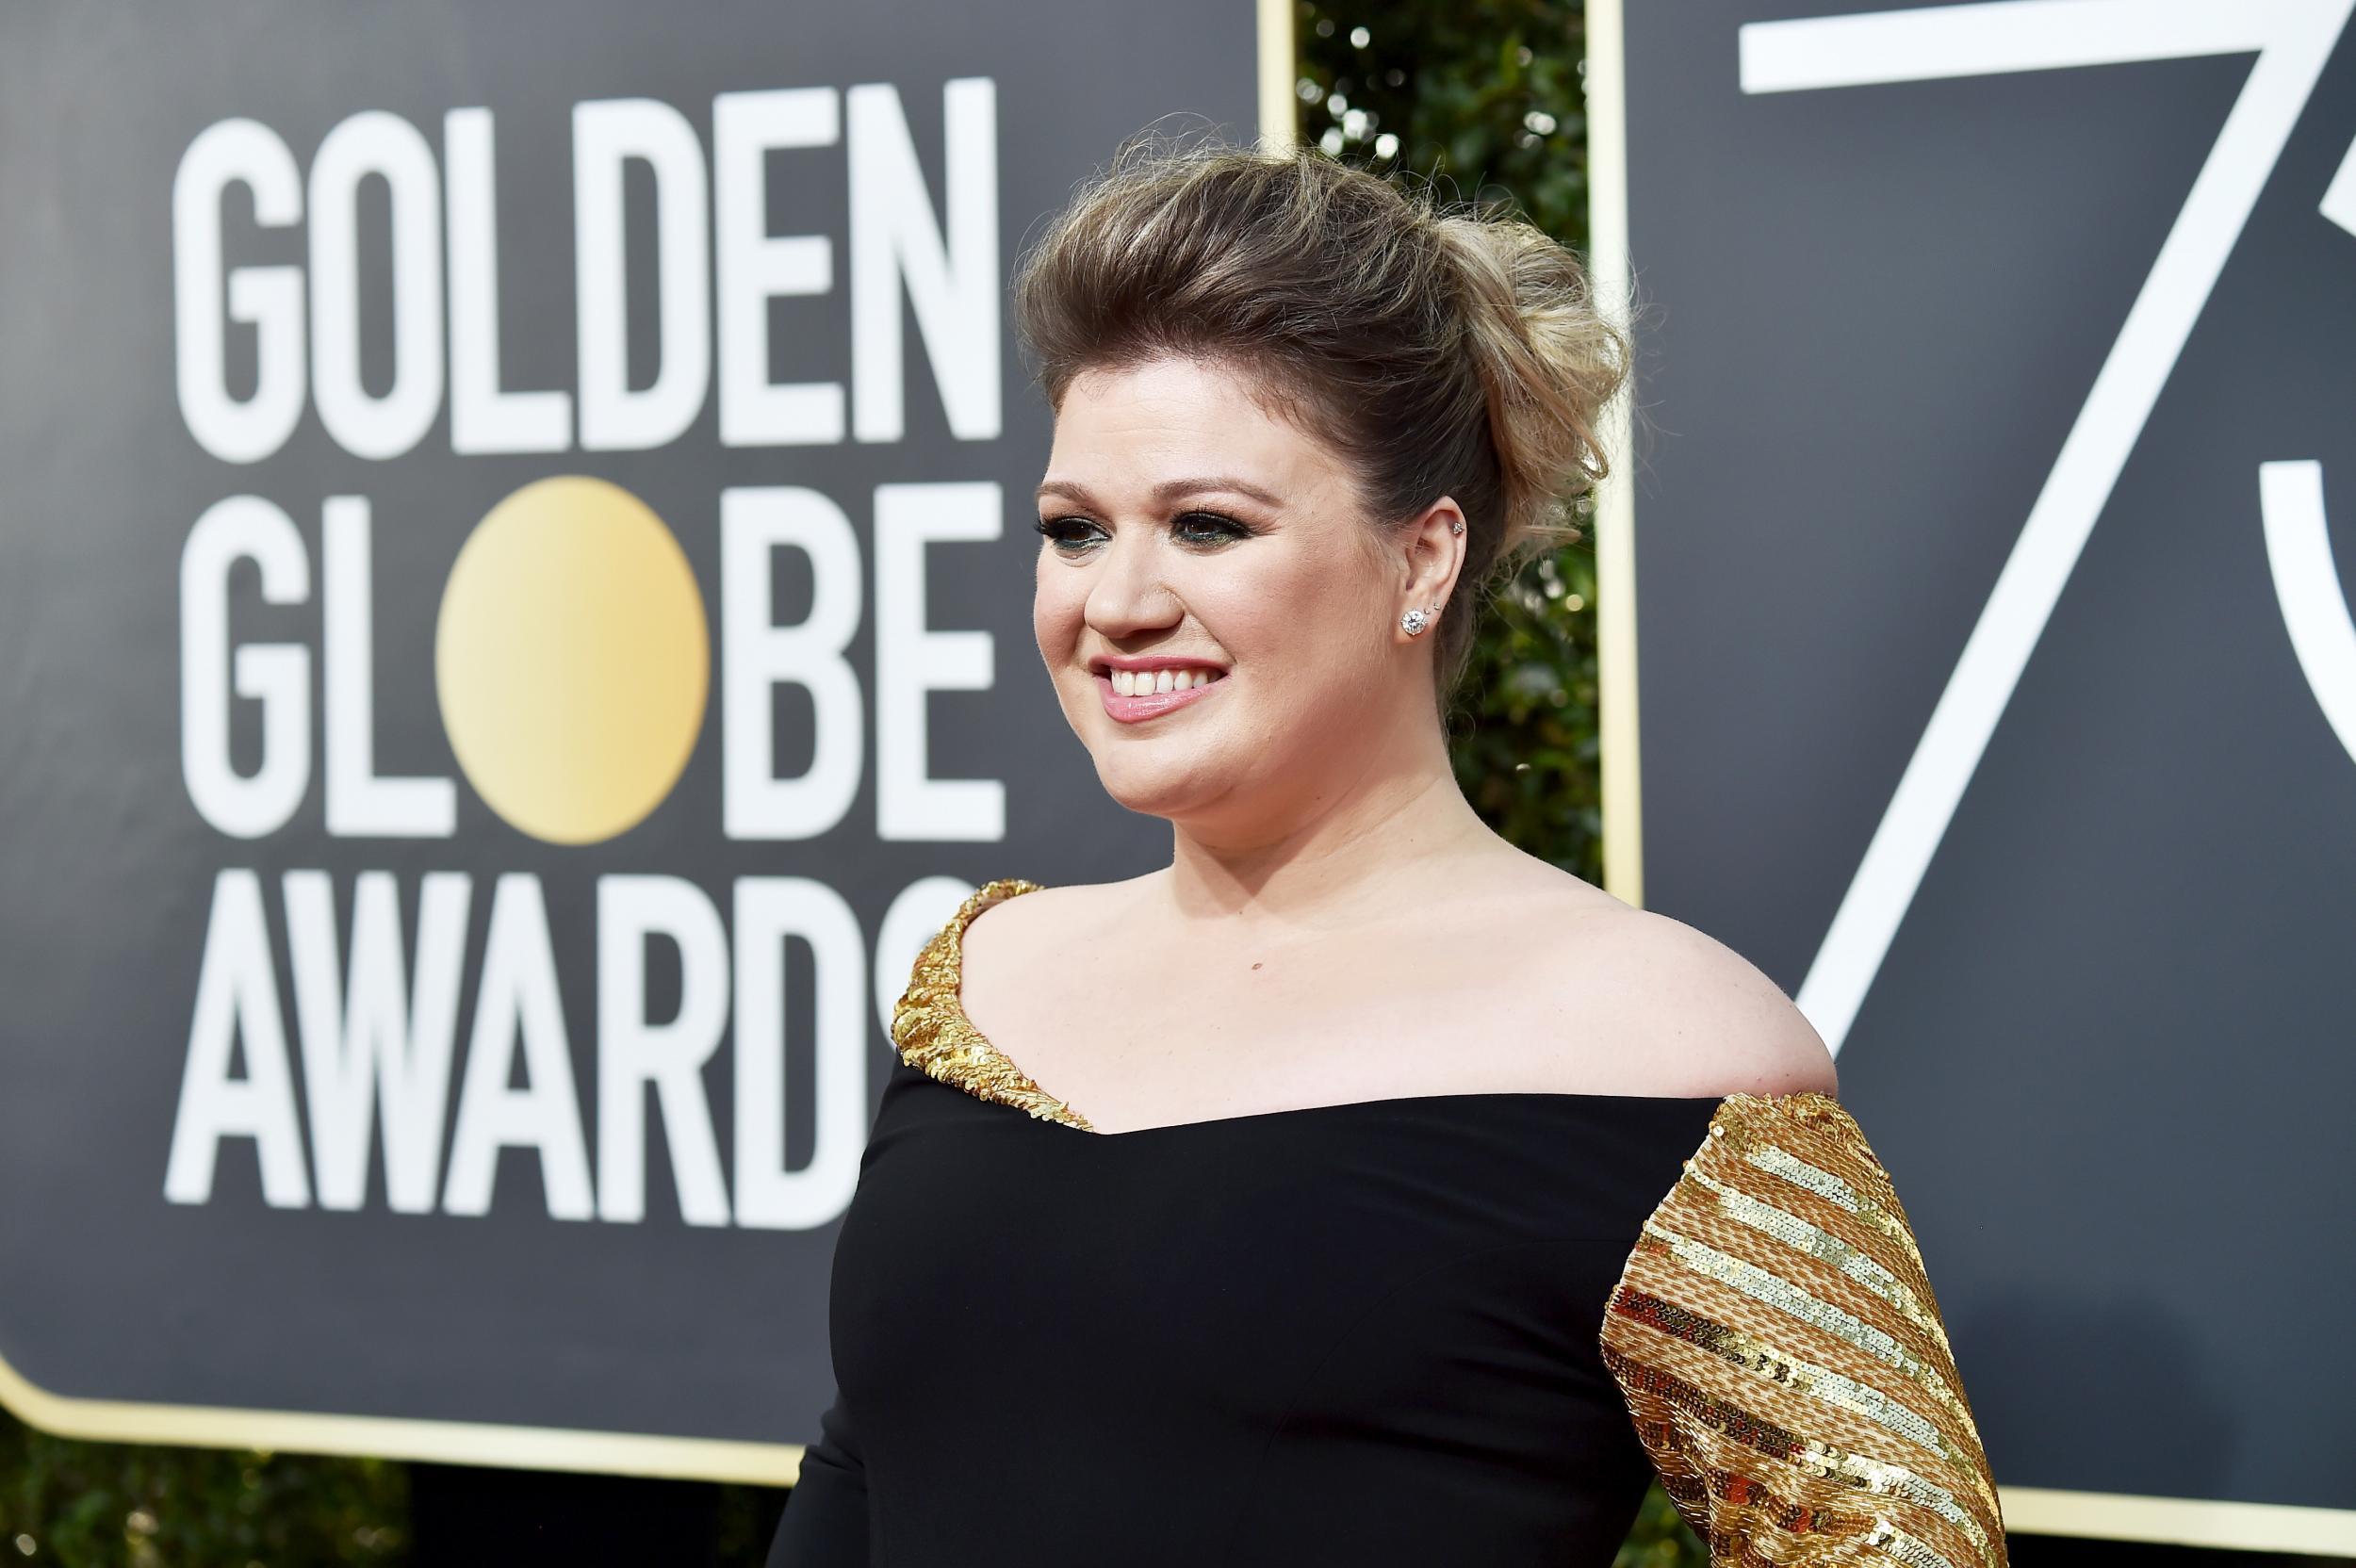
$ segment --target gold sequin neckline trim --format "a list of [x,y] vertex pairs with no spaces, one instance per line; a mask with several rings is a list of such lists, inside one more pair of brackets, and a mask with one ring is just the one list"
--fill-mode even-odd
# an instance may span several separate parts
[[893,1009],[892,1035],[901,1059],[937,1080],[986,1101],[1012,1106],[1039,1119],[1089,1132],[1095,1130],[1080,1113],[1044,1090],[979,1032],[961,1005],[962,940],[965,930],[979,914],[1003,900],[1043,890],[1043,885],[1017,877],[989,881],[965,899],[950,921],[923,947],[913,967],[910,983]]

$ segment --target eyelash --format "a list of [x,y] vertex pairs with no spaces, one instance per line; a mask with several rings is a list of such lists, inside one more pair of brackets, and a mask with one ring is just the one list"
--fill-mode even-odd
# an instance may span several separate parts
[[[1216,548],[1238,539],[1252,537],[1257,531],[1246,523],[1227,514],[1204,509],[1193,509],[1171,519],[1173,532],[1191,520],[1203,520],[1217,525],[1219,536],[1187,538],[1181,534],[1181,542]],[[1061,531],[1078,527],[1101,531],[1101,526],[1078,515],[1039,518],[1034,528],[1062,554],[1074,555],[1096,540],[1072,537]]]

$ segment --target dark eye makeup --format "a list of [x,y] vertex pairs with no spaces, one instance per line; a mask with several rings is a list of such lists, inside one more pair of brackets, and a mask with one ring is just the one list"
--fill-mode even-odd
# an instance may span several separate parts
[[1072,554],[1091,542],[1090,533],[1102,534],[1095,524],[1075,516],[1041,517],[1034,524],[1038,532],[1062,551]]
[[[1197,508],[1178,514],[1170,521],[1173,537],[1186,545],[1216,548],[1238,539],[1248,538],[1259,531],[1251,525],[1223,513]],[[1062,553],[1074,556],[1106,537],[1103,526],[1080,515],[1040,516],[1034,528]]]
[[1220,544],[1232,540],[1251,537],[1256,531],[1242,521],[1225,514],[1197,508],[1173,519],[1173,530],[1181,538],[1192,543]]

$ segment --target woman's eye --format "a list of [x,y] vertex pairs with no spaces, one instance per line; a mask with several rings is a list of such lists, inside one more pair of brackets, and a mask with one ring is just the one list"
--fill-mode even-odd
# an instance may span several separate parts
[[1103,531],[1098,526],[1079,516],[1040,517],[1035,525],[1038,531],[1060,551],[1066,553],[1077,553],[1103,536]]
[[[1222,514],[1198,511],[1183,514],[1171,521],[1171,534],[1179,542],[1187,546],[1216,547],[1252,535],[1254,530],[1237,519]],[[1041,516],[1035,525],[1037,531],[1061,553],[1075,556],[1104,543],[1110,535],[1102,525],[1077,515]]]
[[1197,511],[1183,514],[1173,521],[1173,531],[1183,542],[1201,545],[1221,545],[1234,540],[1251,536],[1252,531],[1238,520],[1221,514]]

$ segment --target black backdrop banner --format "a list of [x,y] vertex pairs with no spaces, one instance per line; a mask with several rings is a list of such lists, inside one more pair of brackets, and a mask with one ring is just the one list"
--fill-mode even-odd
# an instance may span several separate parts
[[918,943],[983,879],[1103,880],[1149,866],[1168,830],[1109,804],[1031,662],[1028,507],[1049,427],[1012,349],[1005,285],[1025,235],[1143,124],[1254,133],[1264,29],[1290,91],[1285,14],[1252,2],[709,7],[516,3],[322,9],[268,0],[212,0],[154,10],[17,7],[0,31],[0,1396],[29,1419],[67,1433],[784,1480],[827,1396],[826,1267],[890,1052],[883,1022]]
[[[1839,1055],[1843,1090],[1907,1196],[2014,1527],[2356,1552],[2355,1376],[2335,1339],[2356,1284],[2345,1110],[2356,1089],[2347,972],[2356,928],[2356,637],[2347,590],[2356,548],[2356,46],[2348,0],[2232,6],[2020,1],[1890,8],[1715,3],[1612,8],[1608,90],[1625,86],[1624,268],[1647,315],[1633,521],[1645,902],[1730,942],[1787,985]],[[1628,726],[1638,682],[1624,664],[1605,701]]]

